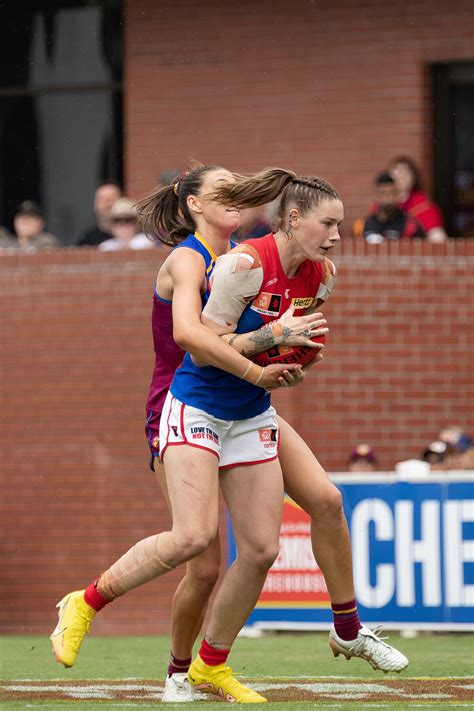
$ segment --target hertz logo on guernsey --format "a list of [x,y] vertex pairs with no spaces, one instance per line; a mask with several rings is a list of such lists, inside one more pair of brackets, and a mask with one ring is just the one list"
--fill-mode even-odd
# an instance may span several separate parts
[[291,304],[293,305],[295,309],[306,308],[310,307],[314,300],[314,296],[309,296],[311,297],[296,297],[291,300]]

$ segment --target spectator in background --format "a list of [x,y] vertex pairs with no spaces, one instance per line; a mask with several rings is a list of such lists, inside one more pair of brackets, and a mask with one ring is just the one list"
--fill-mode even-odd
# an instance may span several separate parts
[[14,225],[15,235],[11,238],[6,237],[1,246],[2,251],[7,252],[14,252],[33,253],[55,249],[61,246],[59,239],[53,235],[44,231],[45,226],[45,222],[41,208],[37,203],[30,200],[24,200],[17,208],[14,215]]
[[85,231],[78,239],[77,246],[96,246],[105,241],[111,239],[110,224],[110,211],[115,202],[121,197],[122,193],[120,186],[115,181],[109,180],[100,184],[95,191],[94,202],[94,212],[96,220],[96,224]]
[[459,437],[446,446],[446,455],[443,469],[472,469],[474,466],[474,440],[463,431],[459,436]]
[[126,197],[121,197],[115,202],[110,211],[110,222],[111,238],[98,245],[98,249],[102,251],[138,250],[154,248],[156,246],[155,242],[148,239],[144,233],[138,233],[138,214],[137,209],[133,201]]
[[397,240],[401,238],[425,238],[425,231],[418,221],[407,213],[400,209],[400,202],[398,190],[393,178],[389,173],[385,172],[378,175],[375,180],[375,194],[376,204],[373,213],[367,217],[358,219],[355,223],[353,229],[354,238],[362,236],[369,244],[378,244],[388,240]]
[[446,444],[451,447],[455,446],[462,436],[465,435],[464,429],[458,425],[448,425],[440,430],[438,434],[438,439]]
[[443,216],[439,207],[422,191],[420,173],[416,165],[411,158],[401,155],[391,160],[388,166],[388,171],[395,181],[400,197],[400,208],[416,219],[422,226],[429,241],[436,243],[444,242],[447,238],[444,226]]
[[451,425],[440,430],[438,434],[438,439],[430,444],[426,450],[422,453],[421,458],[429,463],[432,470],[439,471],[451,470],[474,469],[474,442],[473,438],[466,434],[460,426]]
[[379,465],[373,449],[368,444],[362,443],[357,445],[351,453],[348,459],[347,466],[349,472],[364,472],[379,471]]
[[269,205],[263,205],[255,207],[248,208],[240,210],[240,217],[239,228],[233,233],[231,238],[236,242],[240,242],[248,239],[259,238],[272,232],[268,217]]
[[435,440],[425,449],[421,456],[421,459],[430,464],[431,469],[436,469],[439,465],[443,463],[445,459],[447,448],[446,443],[440,440]]

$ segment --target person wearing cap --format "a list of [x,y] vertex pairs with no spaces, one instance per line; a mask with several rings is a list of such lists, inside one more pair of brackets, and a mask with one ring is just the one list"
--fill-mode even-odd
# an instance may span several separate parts
[[362,443],[357,445],[351,453],[348,460],[347,466],[349,472],[366,472],[377,471],[379,467],[377,459],[372,448],[367,444]]
[[440,440],[436,440],[431,442],[427,448],[423,452],[421,456],[422,460],[429,463],[431,468],[435,468],[444,462],[448,446],[444,441]]
[[99,251],[112,251],[149,249],[155,247],[155,243],[150,240],[142,233],[138,234],[138,213],[135,205],[133,201],[126,197],[121,197],[115,202],[110,211],[110,229],[112,237],[98,245]]
[[77,242],[77,246],[82,247],[84,246],[95,247],[107,240],[111,239],[110,211],[114,204],[122,196],[122,191],[118,183],[112,180],[108,180],[99,184],[95,191],[93,208],[96,222],[97,223],[84,231],[80,236]]
[[32,253],[52,250],[60,247],[61,243],[57,237],[49,233],[44,231],[45,226],[45,222],[42,210],[36,202],[29,200],[24,200],[17,208],[14,215],[14,227],[16,238],[8,247],[9,251],[18,251],[26,253]]
[[404,238],[425,238],[425,231],[419,222],[412,216],[402,211],[400,207],[400,199],[394,178],[389,173],[385,172],[376,176],[374,185],[376,203],[371,214],[365,218],[361,218],[356,221],[353,228],[354,237],[363,237],[368,244],[379,244],[387,240],[398,240]]

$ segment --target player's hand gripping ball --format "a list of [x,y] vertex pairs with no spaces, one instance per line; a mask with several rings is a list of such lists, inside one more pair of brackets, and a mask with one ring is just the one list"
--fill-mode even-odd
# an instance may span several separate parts
[[[320,349],[303,345],[299,346],[277,345],[265,351],[259,353],[252,357],[253,361],[262,366],[265,366],[278,363],[287,364],[299,364],[303,366],[307,365],[320,353]],[[322,336],[310,338],[313,342],[325,344],[326,336]]]

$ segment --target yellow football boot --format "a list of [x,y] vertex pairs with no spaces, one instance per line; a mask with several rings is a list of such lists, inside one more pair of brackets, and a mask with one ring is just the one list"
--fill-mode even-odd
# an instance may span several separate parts
[[188,672],[188,679],[191,687],[207,694],[213,695],[222,701],[230,702],[249,703],[266,703],[267,699],[240,683],[233,675],[232,669],[224,664],[213,666],[206,665],[198,654]]
[[57,625],[50,637],[53,648],[53,652],[57,661],[68,668],[73,666],[83,640],[89,630],[92,619],[97,612],[84,601],[84,590],[69,593],[57,604],[59,621]]

